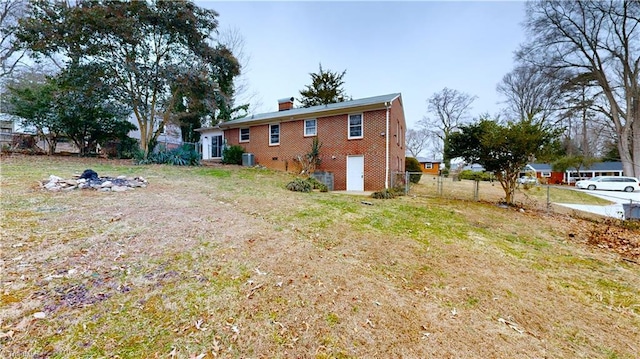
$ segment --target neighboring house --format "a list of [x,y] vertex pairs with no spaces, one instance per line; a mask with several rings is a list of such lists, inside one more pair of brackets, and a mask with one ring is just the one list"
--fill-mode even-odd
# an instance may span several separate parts
[[[179,147],[183,144],[182,139],[181,130],[179,126],[174,124],[169,123],[164,126],[163,130],[160,134],[157,139],[157,143],[156,150],[161,150],[165,149],[169,150],[174,149]],[[128,120],[137,128],[129,132],[128,136],[137,140],[140,141],[141,137],[141,133],[138,127],[139,125],[137,120],[134,116],[130,116]]]
[[[29,148],[47,152],[49,147],[47,142],[39,136],[37,136],[37,129],[33,126],[24,126],[20,117],[4,114],[0,114],[0,150],[9,148],[13,150]],[[75,153],[79,152],[76,146],[67,138],[63,136],[57,140],[55,153]]]
[[[601,162],[596,163],[589,167],[581,168],[579,174],[577,168],[571,168],[564,172],[553,171],[551,164],[543,163],[530,163],[525,166],[518,177],[527,176],[533,176],[533,172],[540,183],[557,184],[573,184],[579,179],[600,176],[623,176],[622,162]],[[476,172],[481,172],[486,171],[480,164],[465,165],[461,170],[470,170]],[[423,159],[419,158],[419,162],[422,164]]]
[[333,190],[372,191],[390,187],[390,179],[394,172],[403,172],[405,159],[405,134],[406,126],[401,93],[386,95],[306,108],[293,108],[294,97],[279,100],[279,111],[254,115],[220,124],[216,127],[200,129],[203,143],[203,159],[212,159],[221,156],[222,144],[231,145],[241,145],[247,153],[252,153],[256,163],[269,168],[288,171],[299,171],[295,158],[300,155],[304,155],[311,150],[313,139],[317,138],[321,145],[320,154],[321,162],[317,170],[333,173]]
[[566,172],[567,176],[567,182],[570,183],[575,182],[577,177],[585,177],[608,176],[624,176],[624,172],[622,169],[622,162],[599,162],[585,168],[580,168],[580,174],[577,168],[571,168]]
[[440,173],[442,162],[440,161],[425,158],[421,157],[417,157],[418,162],[420,163],[422,172],[428,174],[439,175]]
[[524,176],[532,175],[532,172],[535,173],[535,177],[538,178],[540,183],[553,184],[558,184],[565,183],[565,173],[561,172],[553,171],[551,164],[539,163],[532,163],[526,165],[521,177]]
[[542,164],[538,163],[528,164],[525,168],[536,173],[536,177],[540,179],[546,179],[546,182],[550,184],[557,184],[564,183],[573,184],[579,179],[586,178],[590,178],[598,176],[623,176],[624,174],[621,162],[600,162],[584,168],[580,168],[579,173],[577,168],[571,168],[564,172],[553,171],[550,164]]
[[599,176],[623,176],[624,174],[622,164],[621,162],[599,162],[585,168],[580,168],[579,173],[577,168],[572,168],[566,171],[565,176],[565,182],[572,184],[580,178],[589,178]]

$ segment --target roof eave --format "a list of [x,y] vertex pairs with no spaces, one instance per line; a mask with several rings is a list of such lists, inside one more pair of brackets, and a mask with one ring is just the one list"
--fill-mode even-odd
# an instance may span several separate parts
[[204,127],[195,129],[192,131],[201,132],[212,130],[218,130],[220,129],[219,125],[215,125],[217,126],[209,127]]
[[221,129],[241,128],[272,123],[293,121],[307,119],[354,113],[386,109],[385,104],[393,101],[399,97],[399,94],[398,96],[389,101],[384,101],[377,103],[350,107],[346,107],[334,109],[319,109],[315,111],[296,114],[292,115],[287,113],[287,110],[274,113],[274,116],[270,117],[262,118],[249,121],[234,123],[222,123],[218,125]]

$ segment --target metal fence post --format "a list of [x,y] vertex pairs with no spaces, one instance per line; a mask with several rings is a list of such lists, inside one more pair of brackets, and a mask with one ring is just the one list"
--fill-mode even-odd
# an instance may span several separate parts
[[547,202],[546,211],[548,214],[551,208],[550,193],[550,187],[547,183]]
[[409,173],[407,170],[405,173],[405,195],[408,195],[409,191],[409,186],[410,182],[409,177]]
[[479,180],[475,180],[474,183],[474,201],[479,201],[479,185],[480,181]]

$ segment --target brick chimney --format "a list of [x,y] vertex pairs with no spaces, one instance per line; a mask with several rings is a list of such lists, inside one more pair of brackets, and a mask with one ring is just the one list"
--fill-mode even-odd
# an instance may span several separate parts
[[279,111],[282,111],[289,110],[293,109],[294,97],[290,97],[292,98],[287,98],[279,99],[278,102]]

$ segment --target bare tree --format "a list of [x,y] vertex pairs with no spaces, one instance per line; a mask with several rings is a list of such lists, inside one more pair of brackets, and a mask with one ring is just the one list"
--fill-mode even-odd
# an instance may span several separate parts
[[227,47],[233,54],[239,62],[242,73],[234,78],[234,104],[249,104],[247,111],[250,113],[255,113],[261,108],[263,104],[256,91],[251,90],[249,79],[251,55],[246,52],[246,44],[245,39],[238,28],[234,27],[228,27],[219,31],[217,38],[217,42]]
[[443,144],[442,148],[443,160],[448,169],[450,166],[450,159],[446,155],[446,148],[449,136],[455,131],[468,119],[468,113],[473,102],[477,97],[459,91],[454,89],[444,88],[443,90],[432,95],[427,101],[428,107],[428,111],[434,117],[424,117],[419,126],[425,127],[434,140]]
[[27,9],[27,2],[24,0],[0,0],[0,78],[10,75],[15,68],[21,63],[21,59],[25,56],[25,51],[18,48],[14,45],[14,38],[15,28],[18,24],[18,20],[23,17]]
[[497,86],[497,91],[505,97],[507,107],[505,114],[507,118],[517,120],[526,120],[530,119],[554,126],[560,126],[565,129],[563,141],[566,156],[582,156],[586,158],[595,158],[602,148],[602,134],[604,130],[598,115],[592,108],[594,102],[592,98],[596,95],[591,87],[584,83],[579,76],[565,70],[552,71],[548,68],[533,65],[529,63],[524,62],[519,64],[510,72],[504,76],[502,80]]
[[640,40],[640,1],[601,1],[589,0],[587,1],[533,1],[527,3],[527,17],[525,24],[530,40],[518,53],[519,59],[553,70],[567,69],[576,73],[587,84],[596,88],[593,107],[606,117],[614,130],[617,144],[624,171],[627,175],[640,176]]
[[507,115],[515,120],[536,119],[542,122],[547,122],[559,109],[561,105],[559,93],[564,81],[564,77],[558,74],[546,73],[543,68],[523,63],[518,65],[510,72],[505,75],[502,80],[497,86],[497,92],[506,98],[507,111]]
[[420,128],[416,129],[409,129],[406,131],[405,144],[407,149],[410,153],[412,157],[416,158],[422,153],[427,150],[430,144],[431,140],[428,131],[424,128]]

